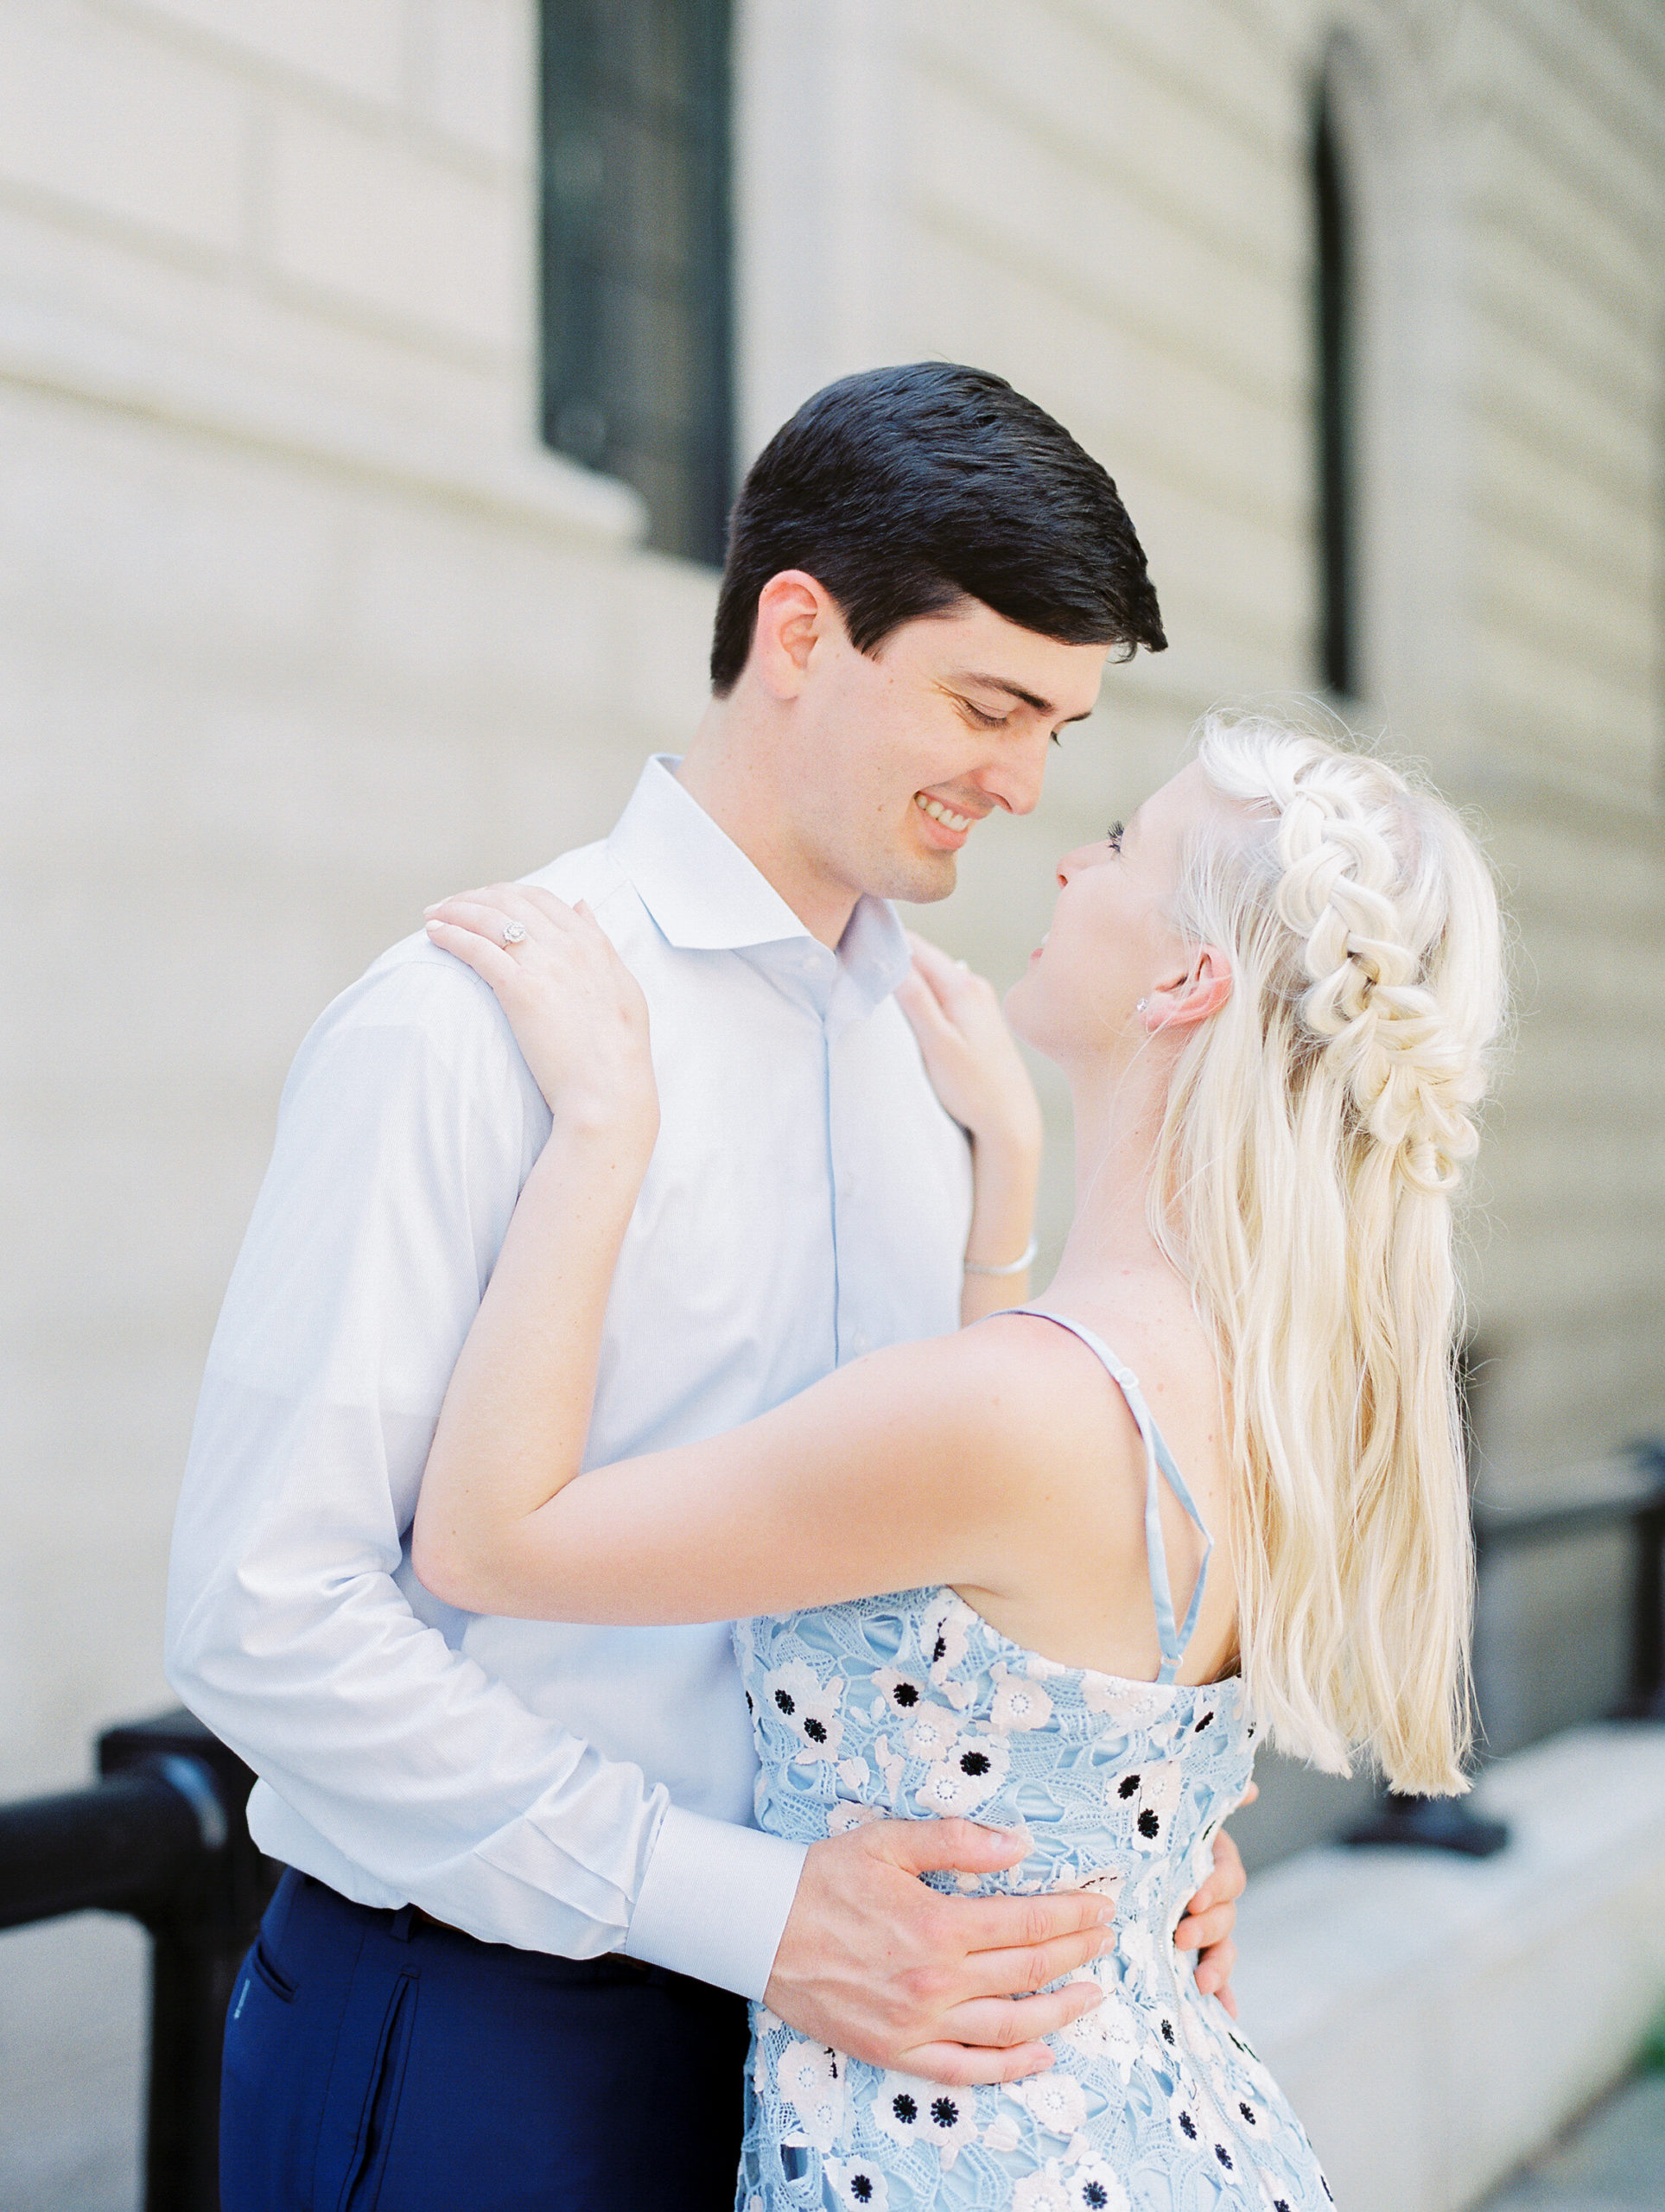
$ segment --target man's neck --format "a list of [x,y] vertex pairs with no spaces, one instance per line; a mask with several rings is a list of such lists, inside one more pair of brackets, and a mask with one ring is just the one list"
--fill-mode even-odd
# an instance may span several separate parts
[[779,779],[769,772],[776,753],[765,730],[748,728],[736,701],[712,700],[676,773],[680,783],[760,873],[814,938],[835,950],[844,935],[858,895],[818,867],[803,845]]

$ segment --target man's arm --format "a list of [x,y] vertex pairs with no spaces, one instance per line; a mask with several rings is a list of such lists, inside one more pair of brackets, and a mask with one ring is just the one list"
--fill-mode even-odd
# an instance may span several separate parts
[[175,1535],[168,1638],[169,1678],[187,1704],[253,1765],[288,1809],[340,1859],[340,1882],[374,1902],[410,1901],[486,1939],[585,1957],[621,1946],[748,1994],[760,1993],[796,1888],[800,1847],[679,1811],[641,1776],[528,1707],[415,1611],[395,1577],[438,1406],[548,1116],[490,995],[458,966],[425,950],[374,974],[325,1015],[303,1048],[285,1090],[275,1155],[232,1282],[209,1361]]

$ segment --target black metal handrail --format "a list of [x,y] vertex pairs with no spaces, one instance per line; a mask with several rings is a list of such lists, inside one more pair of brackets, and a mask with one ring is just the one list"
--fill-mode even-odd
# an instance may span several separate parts
[[[1527,1507],[1475,1506],[1473,1522],[1478,1570],[1500,1553],[1538,1548],[1615,1527],[1631,1527],[1635,1547],[1627,1688],[1610,1718],[1665,1721],[1665,1443],[1650,1440],[1634,1448],[1635,1478],[1627,1485],[1602,1494]],[[1507,1824],[1478,1817],[1464,1800],[1420,1798],[1389,1792],[1374,1815],[1344,1834],[1348,1844],[1413,1846],[1486,1858],[1507,1845]]]
[[0,1928],[16,1927],[93,1908],[134,1916],[152,1936],[143,2212],[219,2212],[218,2137],[220,2062],[226,2012],[238,1971],[276,1877],[249,1836],[245,1810],[253,1774],[183,1709],[105,1732],[98,1743],[100,1782],[88,1789],[0,1806]]

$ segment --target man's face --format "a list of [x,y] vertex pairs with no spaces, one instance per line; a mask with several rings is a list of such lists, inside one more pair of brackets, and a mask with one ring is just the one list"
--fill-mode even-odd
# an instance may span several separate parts
[[782,795],[803,858],[827,887],[918,902],[940,900],[955,887],[957,854],[981,822],[996,810],[1027,814],[1039,799],[1049,744],[1060,727],[1090,713],[1109,646],[1064,645],[1020,626],[969,599],[949,613],[902,625],[871,657],[855,650],[836,616],[820,626],[792,720]]

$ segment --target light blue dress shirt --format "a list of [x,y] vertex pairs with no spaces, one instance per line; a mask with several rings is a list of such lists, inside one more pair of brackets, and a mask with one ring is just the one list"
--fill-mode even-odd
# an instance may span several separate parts
[[[605,1629],[461,1615],[431,1599],[410,1573],[407,1529],[445,1386],[550,1117],[493,994],[472,972],[418,937],[395,947],[327,1010],[303,1044],[283,1092],[275,1151],[212,1344],[177,1522],[169,1588],[168,1674],[181,1698],[258,1771],[250,1823],[262,1848],[367,1905],[415,1904],[485,1939],[582,1957],[617,1948],[748,1995],[761,1995],[794,1895],[803,1849],[750,1826],[757,1764],[727,1625]],[[662,1108],[661,1132],[622,1250],[608,1311],[587,1465],[708,1436],[744,1421],[868,1350],[956,1328],[972,1192],[967,1141],[932,1095],[913,1036],[892,995],[908,958],[893,910],[863,899],[836,953],[818,943],[660,760],[651,761],[613,834],[530,879],[591,908],[645,989]]]

